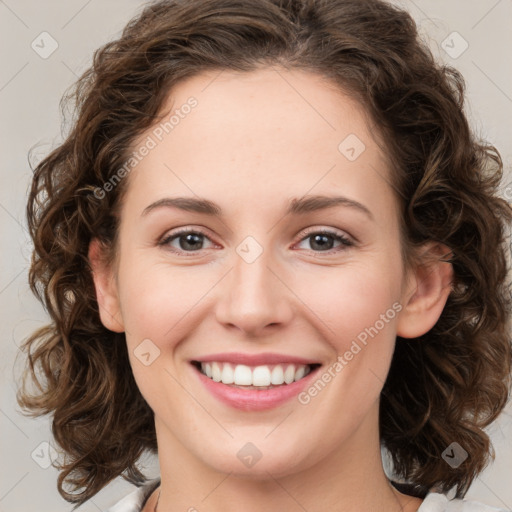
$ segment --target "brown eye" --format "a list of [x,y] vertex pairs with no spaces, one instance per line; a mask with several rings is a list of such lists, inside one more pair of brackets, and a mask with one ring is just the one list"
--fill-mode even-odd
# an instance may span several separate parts
[[183,230],[171,233],[163,238],[158,245],[168,248],[173,252],[179,253],[180,252],[197,252],[206,248],[204,246],[205,240],[210,240],[205,234],[198,231],[190,230]]
[[[318,252],[325,252],[332,251],[336,252],[343,249],[354,245],[352,241],[345,236],[337,232],[324,230],[316,232],[311,232],[301,239],[301,243],[305,241],[309,241],[309,249]],[[337,242],[338,246],[334,246]]]

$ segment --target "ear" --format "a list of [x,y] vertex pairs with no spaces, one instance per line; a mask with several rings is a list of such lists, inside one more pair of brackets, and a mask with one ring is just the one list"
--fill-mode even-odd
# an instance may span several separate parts
[[124,332],[124,326],[121,313],[117,284],[112,266],[105,263],[104,248],[98,239],[93,239],[90,243],[88,253],[89,264],[92,270],[92,275],[95,287],[100,317],[102,324],[108,329],[115,332]]
[[409,271],[407,282],[402,298],[403,307],[397,322],[397,335],[406,338],[415,338],[427,333],[436,323],[440,317],[452,288],[453,276],[453,266],[448,260],[452,253],[446,246],[438,243],[428,243],[422,247],[419,262]]

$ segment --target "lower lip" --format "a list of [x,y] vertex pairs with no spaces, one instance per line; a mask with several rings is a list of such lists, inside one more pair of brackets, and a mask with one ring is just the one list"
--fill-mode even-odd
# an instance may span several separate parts
[[213,380],[202,373],[195,365],[194,369],[205,386],[214,396],[222,402],[236,409],[247,411],[260,411],[275,408],[297,396],[313,379],[320,367],[313,369],[308,375],[297,381],[287,385],[282,385],[269,389],[260,390],[250,389],[246,390],[228,385]]

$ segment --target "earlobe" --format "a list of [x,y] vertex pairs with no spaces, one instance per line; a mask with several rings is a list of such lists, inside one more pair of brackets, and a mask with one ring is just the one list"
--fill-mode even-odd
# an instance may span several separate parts
[[441,315],[452,288],[453,278],[453,268],[448,259],[451,252],[445,245],[435,243],[425,245],[421,260],[411,272],[410,279],[402,297],[403,308],[397,322],[397,335],[406,338],[415,338],[427,333],[436,323]]
[[111,267],[106,264],[103,255],[104,250],[98,239],[93,239],[90,243],[88,253],[88,257],[95,288],[101,322],[108,329],[115,332],[124,332],[124,324],[122,318],[116,281]]

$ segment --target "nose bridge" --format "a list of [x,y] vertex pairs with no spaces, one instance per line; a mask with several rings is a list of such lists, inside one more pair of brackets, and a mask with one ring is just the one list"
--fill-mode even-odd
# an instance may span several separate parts
[[237,326],[241,330],[253,333],[270,325],[283,323],[289,320],[291,314],[291,310],[286,288],[275,275],[276,262],[272,256],[272,250],[265,248],[253,239],[247,237],[236,249],[233,259],[233,267],[227,279],[223,294],[217,309],[218,320],[223,323]]
[[[250,300],[256,300],[260,304],[271,299],[273,284],[271,281],[272,273],[270,269],[272,264],[272,259],[269,250],[264,251],[254,259],[246,259],[245,256],[240,254],[243,248],[239,248],[235,260],[232,283],[234,295],[238,295],[239,299]],[[252,248],[246,255],[251,256]]]

